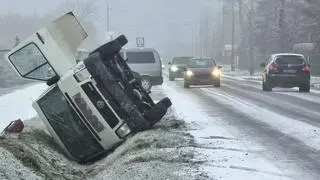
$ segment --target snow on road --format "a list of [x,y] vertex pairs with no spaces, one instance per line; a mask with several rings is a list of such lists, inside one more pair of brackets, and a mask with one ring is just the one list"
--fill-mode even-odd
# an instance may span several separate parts
[[208,178],[219,179],[291,179],[283,173],[281,169],[280,169],[270,161],[265,159],[257,154],[261,149],[258,145],[251,142],[240,139],[229,133],[227,127],[221,123],[222,117],[215,117],[209,116],[206,112],[202,111],[201,102],[198,102],[194,94],[188,93],[183,89],[180,91],[166,83],[163,86],[164,91],[173,101],[175,112],[193,127],[191,133],[199,144],[197,151],[199,157],[204,159],[205,163],[201,165],[201,169],[208,173]]
[[320,135],[320,128],[307,124],[298,120],[286,117],[273,112],[258,106],[254,104],[240,98],[241,97],[236,97],[227,93],[209,91],[208,89],[201,89],[209,94],[222,103],[232,106],[239,111],[248,115],[252,117],[259,117],[259,120],[271,126],[275,129],[303,142],[308,146],[312,148],[320,149],[320,139],[318,138]]
[[19,118],[21,118],[21,120],[26,120],[32,118],[36,116],[36,112],[35,111],[32,107],[32,101],[38,97],[47,87],[47,86],[48,85],[40,83],[42,84],[33,84],[28,86],[23,89],[15,90],[13,92],[0,96],[0,112],[1,116],[0,123],[0,130],[3,130],[4,127],[8,125],[8,123]]
[[[296,179],[295,168],[282,169],[277,163],[262,155],[267,151],[263,145],[249,138],[244,138],[239,131],[235,133],[234,128],[226,120],[222,112],[215,112],[216,107],[212,106],[205,108],[203,103],[199,98],[199,93],[194,92],[201,92],[211,98],[218,103],[226,105],[241,113],[266,124],[272,128],[304,143],[305,147],[320,149],[320,142],[318,138],[320,134],[320,127],[316,127],[293,118],[287,117],[259,106],[255,102],[233,94],[209,88],[184,89],[179,80],[171,82],[165,80],[163,85],[153,89],[153,94],[163,94],[154,96],[156,101],[167,95],[173,102],[173,115],[168,114],[160,124],[153,130],[137,134],[122,145],[113,153],[93,165],[81,167],[69,161],[53,148],[50,138],[40,131],[37,123],[27,123],[27,128],[21,138],[16,140],[10,139],[1,140],[0,152],[8,155],[6,161],[10,161],[10,167],[27,167],[14,176],[11,171],[11,177],[16,177],[20,173],[29,176],[51,177],[56,173],[66,172],[65,179],[90,177],[94,179],[126,179],[130,178],[139,179],[164,179],[249,179]],[[3,118],[0,122],[0,127],[7,125],[10,121],[18,118],[27,119],[37,116],[32,107],[32,101],[40,95],[46,88],[46,84],[38,84],[0,96],[0,111]],[[20,159],[22,153],[14,150],[20,148],[31,155],[30,161],[38,161],[43,164],[37,164],[41,170],[33,175],[34,167]],[[261,89],[260,84],[235,77],[226,75],[226,82],[233,81],[245,87]],[[316,103],[320,97],[309,94],[297,95],[300,93],[276,91],[277,94],[284,94]],[[1,175],[6,171],[5,166],[0,164],[0,172],[1,178],[8,175]],[[233,88],[222,81],[222,87]],[[175,117],[183,118],[184,123],[177,121]],[[55,161],[55,165],[51,167],[50,161]],[[312,112],[311,116],[317,116],[317,112]],[[51,157],[44,160],[42,156]],[[44,137],[46,141],[38,139]],[[32,144],[33,148],[25,143]],[[253,92],[251,96],[257,96]]]

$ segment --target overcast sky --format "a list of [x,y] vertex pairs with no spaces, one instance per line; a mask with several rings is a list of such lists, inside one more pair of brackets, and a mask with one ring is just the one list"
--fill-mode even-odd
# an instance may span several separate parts
[[[147,46],[152,46],[157,47],[164,46],[170,39],[175,38],[175,41],[191,41],[193,23],[199,21],[201,13],[206,6],[217,6],[212,2],[216,2],[216,0],[109,0],[110,8],[110,26],[111,30],[123,33],[129,37],[130,46],[135,46],[135,37],[140,36],[145,37]],[[75,0],[56,0],[52,1],[36,0],[1,0],[0,14],[11,12],[25,14],[30,14],[37,13],[41,15],[55,10],[60,5],[67,1],[77,1]],[[103,34],[106,28],[106,14],[107,0],[90,0],[96,2],[98,19],[95,23],[99,31],[98,33]]]

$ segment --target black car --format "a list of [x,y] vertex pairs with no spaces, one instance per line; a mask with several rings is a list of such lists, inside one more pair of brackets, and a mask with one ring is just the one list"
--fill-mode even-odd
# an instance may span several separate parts
[[169,80],[172,81],[176,79],[174,78],[183,78],[184,69],[186,66],[188,62],[188,60],[192,58],[193,57],[189,57],[185,56],[187,57],[174,57],[171,62],[169,62],[170,67],[169,68]]
[[268,64],[262,62],[260,66],[265,68],[263,72],[263,83],[262,87],[263,91],[272,91],[272,88],[277,87],[290,88],[295,87],[299,87],[299,92],[310,92],[310,66],[304,56],[299,54],[286,53],[288,54],[271,54]]
[[191,59],[190,59],[185,69],[184,78],[184,88],[189,88],[191,84],[192,85],[213,85],[216,87],[220,87],[220,77],[221,71],[220,73],[221,66],[217,66],[215,60],[211,58],[193,58]]

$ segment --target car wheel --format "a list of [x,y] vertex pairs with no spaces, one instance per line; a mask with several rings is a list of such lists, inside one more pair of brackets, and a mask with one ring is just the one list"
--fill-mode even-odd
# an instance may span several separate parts
[[299,88],[299,92],[310,92],[310,84],[306,84],[308,85],[301,85]]
[[145,89],[147,91],[149,91],[150,90],[152,86],[150,81],[149,78],[145,77],[142,77],[141,80],[141,84],[144,90]]
[[173,77],[169,76],[169,81],[174,81],[176,79]]
[[189,84],[185,83],[184,84],[184,88],[189,88],[191,86]]
[[220,87],[221,85],[219,81],[218,83],[214,84],[214,87]]
[[272,87],[270,87],[269,83],[266,81],[264,81],[262,85],[263,92],[264,91],[272,91]]

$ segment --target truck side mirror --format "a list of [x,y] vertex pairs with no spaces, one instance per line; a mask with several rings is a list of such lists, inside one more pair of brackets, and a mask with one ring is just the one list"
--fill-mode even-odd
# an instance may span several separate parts
[[46,84],[49,86],[50,86],[57,83],[60,79],[60,76],[58,75],[55,76],[47,80]]

